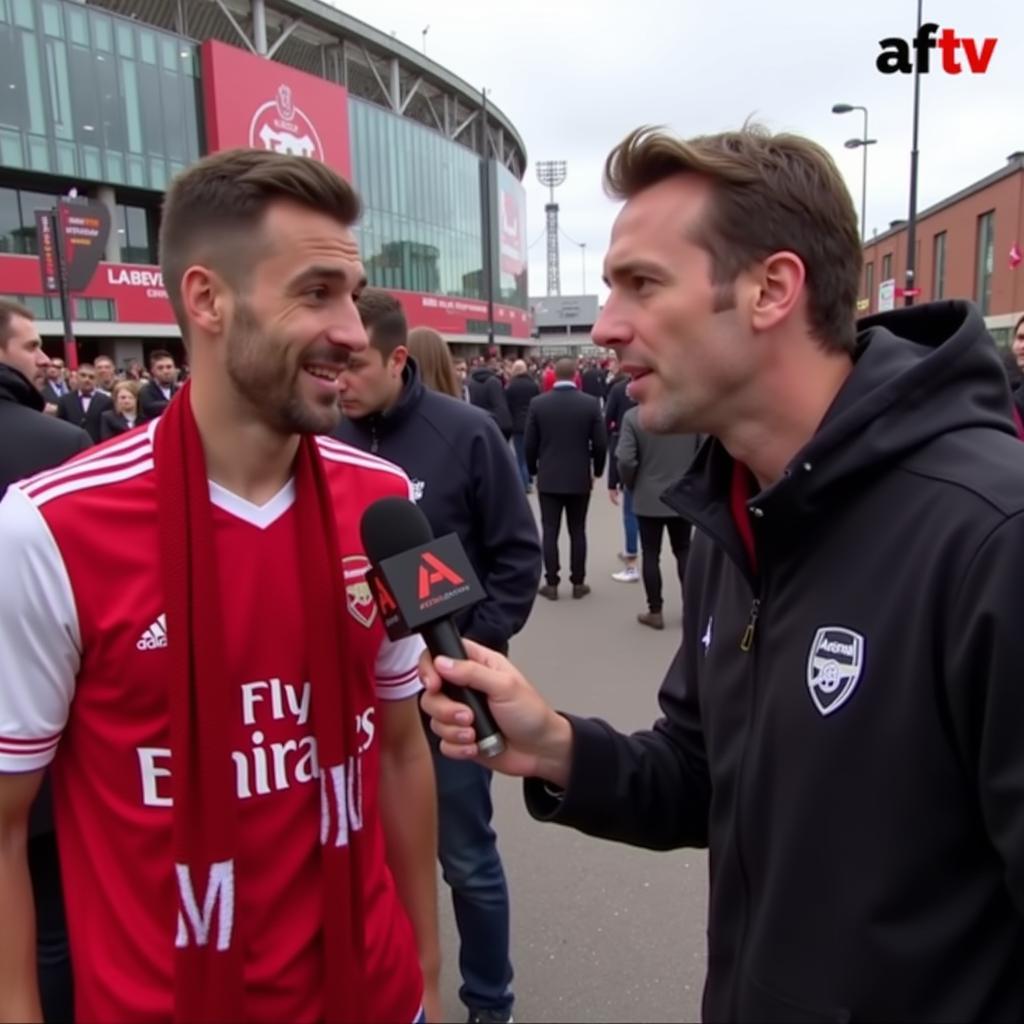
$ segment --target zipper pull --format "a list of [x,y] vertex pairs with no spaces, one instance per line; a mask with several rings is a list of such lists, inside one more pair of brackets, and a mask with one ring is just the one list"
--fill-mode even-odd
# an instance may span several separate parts
[[741,640],[740,649],[745,653],[749,652],[752,648],[755,636],[756,626],[760,609],[760,599],[754,599],[750,611],[749,619]]

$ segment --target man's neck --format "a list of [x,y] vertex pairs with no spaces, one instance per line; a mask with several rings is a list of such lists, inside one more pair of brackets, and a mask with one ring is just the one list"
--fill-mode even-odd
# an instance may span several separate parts
[[235,495],[255,505],[263,505],[281,491],[291,477],[300,439],[298,435],[281,435],[273,431],[252,414],[244,405],[244,399],[205,392],[202,381],[192,380],[191,405],[203,445],[207,474],[210,479]]
[[733,426],[719,432],[719,439],[736,461],[748,466],[763,490],[778,481],[794,457],[811,440],[852,370],[853,365],[848,355],[825,353],[819,349],[814,360],[799,366],[787,365],[781,360],[756,381],[757,395],[746,415],[736,416]]

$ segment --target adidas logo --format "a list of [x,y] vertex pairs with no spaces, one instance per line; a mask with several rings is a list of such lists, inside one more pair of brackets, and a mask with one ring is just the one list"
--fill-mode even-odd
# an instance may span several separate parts
[[166,620],[166,614],[161,614],[141,635],[136,645],[140,651],[153,650],[167,647]]

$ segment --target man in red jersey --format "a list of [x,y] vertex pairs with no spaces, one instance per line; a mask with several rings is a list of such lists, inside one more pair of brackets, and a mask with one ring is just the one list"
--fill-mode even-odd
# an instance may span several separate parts
[[[206,158],[177,178],[166,199],[161,242],[163,276],[189,353],[192,377],[159,420],[10,488],[0,510],[0,806],[0,1020],[39,1021],[31,894],[25,859],[26,815],[44,769],[51,763],[75,982],[77,1019],[110,1021],[411,1021],[437,1015],[436,827],[432,764],[417,712],[419,640],[389,643],[370,595],[358,527],[364,509],[379,497],[410,494],[408,478],[391,464],[322,437],[338,420],[337,377],[349,354],[368,345],[354,302],[366,279],[351,229],[360,205],[352,188],[318,161],[239,149]],[[95,566],[117,566],[112,578]]]

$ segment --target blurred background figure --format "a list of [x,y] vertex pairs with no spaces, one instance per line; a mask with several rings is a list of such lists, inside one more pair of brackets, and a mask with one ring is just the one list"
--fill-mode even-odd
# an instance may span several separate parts
[[525,453],[525,434],[530,402],[540,394],[539,384],[530,376],[527,364],[522,360],[518,360],[513,363],[511,371],[512,377],[506,391],[506,398],[512,419],[512,439],[516,460],[526,493],[532,493],[532,479],[527,465]]
[[112,397],[112,390],[117,378],[115,364],[109,356],[99,354],[94,361],[97,377],[96,388],[97,392],[107,397]]
[[138,396],[140,388],[136,381],[120,381],[114,384],[111,397],[114,407],[102,413],[100,425],[100,440],[104,441],[127,432],[143,422],[139,412]]
[[465,401],[470,403],[470,397],[468,385],[468,368],[466,358],[458,358],[454,360],[455,371],[460,386],[461,392],[459,396]]
[[46,379],[41,390],[45,404],[44,410],[47,414],[56,416],[60,399],[70,390],[65,375],[65,365],[62,358],[57,357],[51,359],[46,369]]
[[408,351],[419,367],[423,383],[430,389],[455,398],[463,398],[463,385],[459,378],[447,344],[439,333],[429,328],[421,327],[408,331]]
[[1015,417],[1017,421],[1018,432],[1024,435],[1024,314],[1018,320],[1014,329],[1011,349],[1018,371],[1017,378],[1013,386]]
[[151,381],[143,386],[139,394],[139,404],[144,420],[153,419],[161,415],[178,389],[178,372],[173,358],[169,352],[162,350],[155,350],[150,357],[150,370],[152,377]]
[[616,360],[615,365],[616,372],[611,381],[604,411],[606,428],[609,440],[608,475],[609,498],[615,506],[621,504],[625,547],[617,554],[625,568],[611,575],[616,582],[635,583],[640,579],[637,563],[639,545],[637,521],[633,506],[633,496],[629,489],[622,486],[619,474],[616,448],[623,418],[628,410],[636,405],[628,393],[629,376],[619,372]]
[[502,382],[497,370],[497,360],[492,358],[487,364],[476,367],[469,376],[468,385],[470,401],[476,406],[485,410],[492,416],[506,441],[510,439],[512,432],[512,421]]
[[652,434],[641,427],[638,420],[638,410],[634,407],[625,413],[619,437],[616,456],[623,485],[631,495],[638,524],[642,556],[642,577],[649,611],[637,615],[638,623],[657,630],[664,629],[662,580],[660,561],[663,532],[667,531],[677,567],[677,574],[682,592],[691,535],[691,524],[661,501],[661,496],[675,484],[689,467],[699,447],[700,439],[697,434]]
[[83,363],[71,374],[77,380],[77,390],[72,390],[61,398],[58,404],[58,417],[84,429],[96,444],[100,439],[100,422],[102,413],[112,408],[112,402],[108,397],[99,393],[96,389],[97,374],[94,366],[89,363]]

